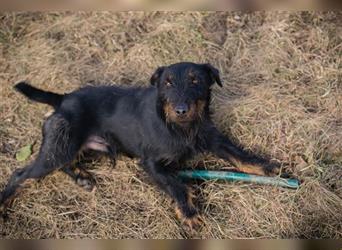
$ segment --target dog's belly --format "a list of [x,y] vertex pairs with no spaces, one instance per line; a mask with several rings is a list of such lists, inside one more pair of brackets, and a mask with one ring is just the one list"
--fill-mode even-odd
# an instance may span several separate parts
[[94,135],[92,135],[88,137],[86,141],[82,146],[82,150],[86,150],[89,149],[97,151],[106,152],[108,152],[108,147],[110,146],[102,137]]
[[[118,141],[113,141],[114,138],[111,138],[112,143],[111,144],[102,137],[97,135],[90,135],[87,139],[83,144],[81,150],[92,150],[101,152],[110,153],[111,150],[115,149],[116,153],[121,153],[128,157],[144,159],[145,158],[153,158],[157,162],[161,162],[165,165],[179,165],[192,157],[196,153],[194,148],[188,146],[172,145],[174,146],[162,144],[154,145],[150,144],[143,146],[137,151],[137,147],[133,147],[133,145],[127,145],[127,143],[121,143]],[[115,145],[112,144],[115,143]]]

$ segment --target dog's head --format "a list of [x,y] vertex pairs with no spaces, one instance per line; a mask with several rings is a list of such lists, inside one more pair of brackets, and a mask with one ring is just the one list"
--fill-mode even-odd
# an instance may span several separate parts
[[186,126],[197,120],[202,119],[208,111],[208,107],[210,99],[210,88],[215,82],[220,86],[222,86],[218,70],[209,64],[197,64],[185,62],[186,63],[179,63],[164,67],[159,67],[152,76],[150,81],[158,90],[158,96],[161,103],[162,109],[167,122],[175,123],[182,126]]

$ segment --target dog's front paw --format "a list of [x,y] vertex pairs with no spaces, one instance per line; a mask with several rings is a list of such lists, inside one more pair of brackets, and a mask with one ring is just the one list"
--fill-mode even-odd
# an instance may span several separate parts
[[264,166],[264,171],[267,176],[275,176],[279,175],[281,169],[281,165],[280,163],[275,161],[273,161],[266,163]]
[[185,228],[191,231],[191,232],[199,230],[204,223],[202,216],[196,211],[193,211],[192,215],[185,215],[179,207],[176,207],[175,209],[175,213],[177,218],[182,224]]

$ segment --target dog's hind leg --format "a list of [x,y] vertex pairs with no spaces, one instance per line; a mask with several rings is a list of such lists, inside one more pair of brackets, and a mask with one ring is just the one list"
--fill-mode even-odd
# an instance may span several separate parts
[[111,138],[107,136],[103,137],[93,135],[88,137],[85,143],[83,144],[82,149],[87,150],[93,150],[99,152],[105,153],[110,159],[112,163],[112,166],[115,167],[116,163],[117,152],[117,148],[116,144]]
[[94,157],[94,153],[98,153],[105,154],[109,157],[112,162],[112,165],[115,166],[116,162],[116,158],[117,152],[115,143],[110,140],[107,140],[102,137],[94,135],[91,135],[86,139],[81,148],[84,152],[81,155],[80,160],[76,163],[70,166],[64,166],[61,170],[68,175],[74,180],[76,184],[83,188],[87,191],[92,191],[96,183],[94,176],[83,167],[85,163],[83,156],[89,154]]
[[15,171],[10,178],[8,183],[0,196],[0,206],[2,206],[5,214],[6,214],[6,209],[20,189],[24,187],[29,181],[39,179],[47,175],[57,169],[71,163],[74,157],[76,156],[81,144],[77,132],[72,131],[68,121],[58,114],[55,114],[46,121],[43,128],[43,141],[38,155],[34,162],[21,169]]

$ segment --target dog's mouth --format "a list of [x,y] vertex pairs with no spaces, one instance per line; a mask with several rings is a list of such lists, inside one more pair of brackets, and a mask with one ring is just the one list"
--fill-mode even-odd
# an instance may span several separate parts
[[190,104],[188,109],[186,113],[180,114],[176,110],[175,105],[169,102],[165,102],[164,107],[164,111],[165,117],[167,122],[175,123],[183,127],[201,119],[202,119],[206,103],[206,102],[202,100],[199,100],[195,102]]

